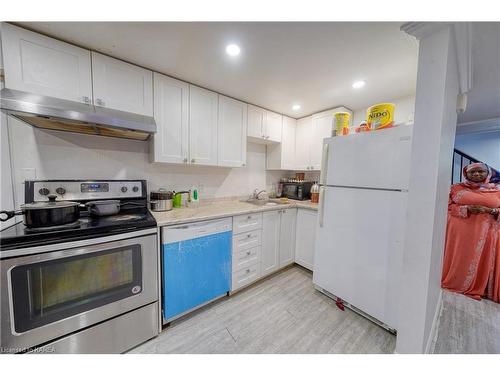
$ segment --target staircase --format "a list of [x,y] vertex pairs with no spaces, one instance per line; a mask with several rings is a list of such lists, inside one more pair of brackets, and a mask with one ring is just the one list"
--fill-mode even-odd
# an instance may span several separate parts
[[[462,172],[463,168],[464,167],[472,163],[480,162],[479,160],[457,149],[454,149],[453,159],[452,164],[452,176],[451,180],[452,184],[458,183],[464,180]],[[500,183],[500,172],[490,166],[493,171],[493,175],[491,181],[492,182]]]

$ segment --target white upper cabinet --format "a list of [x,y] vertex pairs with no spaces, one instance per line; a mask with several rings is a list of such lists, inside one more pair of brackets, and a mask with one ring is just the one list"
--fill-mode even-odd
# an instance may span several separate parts
[[258,139],[263,139],[265,130],[264,130],[266,118],[266,110],[249,104],[248,107],[248,131],[247,136]]
[[272,170],[295,170],[295,154],[296,132],[296,128],[297,120],[284,116],[283,115],[282,134],[282,140],[280,144],[267,145],[267,169]]
[[283,115],[279,114],[273,112],[267,111],[266,116],[266,137],[267,141],[280,143],[282,140],[282,123]]
[[2,23],[2,43],[5,80],[5,87],[11,89],[89,104],[92,102],[91,65],[90,51],[8,24]]
[[246,165],[247,109],[247,104],[219,94],[218,133],[218,165],[228,167],[240,167]]
[[279,255],[279,262],[280,268],[288,265],[294,262],[295,254],[295,233],[297,213],[297,208],[287,209],[281,210],[280,227]]
[[146,116],[153,116],[153,72],[131,64],[92,51],[92,60],[94,103],[97,106],[109,108],[138,114]]
[[189,114],[189,133],[190,155],[189,162],[193,164],[208,165],[217,166],[217,149],[218,105],[218,94],[192,85],[190,85]]
[[282,122],[283,116],[279,114],[252,105],[248,105],[248,136],[252,142],[264,144],[274,144],[282,141]]
[[295,170],[310,170],[310,145],[312,137],[312,117],[310,116],[297,120],[296,129],[295,152]]
[[189,102],[189,86],[188,84],[157,73],[154,73],[154,116],[157,127],[157,131],[152,140],[152,149],[153,161],[157,162],[176,163],[187,163],[189,154],[189,130],[188,126],[189,114],[188,110]]

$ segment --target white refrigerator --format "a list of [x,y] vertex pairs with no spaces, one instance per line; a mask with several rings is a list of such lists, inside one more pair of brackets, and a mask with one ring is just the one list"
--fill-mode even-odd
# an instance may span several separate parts
[[320,197],[315,249],[313,281],[317,289],[336,298],[342,299],[345,304],[389,329],[397,330],[399,286],[401,277],[402,254],[405,228],[409,172],[412,125],[402,125],[389,129],[324,139],[323,150],[322,171],[320,181]]

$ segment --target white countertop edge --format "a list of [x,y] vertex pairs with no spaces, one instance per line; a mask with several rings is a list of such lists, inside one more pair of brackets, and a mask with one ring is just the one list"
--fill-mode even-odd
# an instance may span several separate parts
[[[219,212],[211,214],[196,216],[196,213],[191,217],[175,219],[162,219],[158,216],[171,213],[172,211],[157,212],[151,211],[157,222],[157,226],[160,227],[197,222],[222,218],[262,212],[293,208],[299,208],[317,211],[318,209],[317,204],[314,204],[309,201],[304,201],[308,203],[304,203],[301,201],[285,204],[279,204],[275,206],[257,207],[246,208],[241,210],[237,210],[229,212]],[[198,210],[199,208],[188,207],[186,208],[174,208],[173,210],[179,211],[182,210]],[[234,203],[239,203],[251,205],[252,204],[238,201]],[[216,202],[209,205],[212,205],[216,207]],[[201,207],[205,208],[208,206],[203,206]],[[228,200],[223,203],[228,203]]]

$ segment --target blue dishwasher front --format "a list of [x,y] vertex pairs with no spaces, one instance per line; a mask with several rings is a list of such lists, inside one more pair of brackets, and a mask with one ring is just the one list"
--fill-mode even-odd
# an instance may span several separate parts
[[230,291],[231,280],[232,228],[232,218],[213,220],[183,225],[179,225],[162,228],[162,278],[163,316],[165,321],[170,321],[225,294]]

